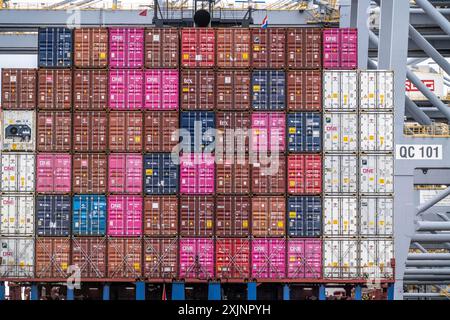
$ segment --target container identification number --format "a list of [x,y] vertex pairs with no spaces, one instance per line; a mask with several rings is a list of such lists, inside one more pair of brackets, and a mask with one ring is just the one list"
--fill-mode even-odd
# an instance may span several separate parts
[[399,160],[442,160],[443,152],[442,145],[396,145],[396,159]]

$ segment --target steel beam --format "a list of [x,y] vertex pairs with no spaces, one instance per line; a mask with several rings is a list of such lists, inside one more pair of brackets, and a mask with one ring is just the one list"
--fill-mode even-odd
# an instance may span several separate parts
[[441,298],[445,298],[445,295],[444,295],[440,293],[405,293],[404,296],[406,298],[437,298],[435,297]]
[[411,261],[407,260],[406,262],[406,266],[409,267],[450,267],[450,261],[448,260],[413,260]]
[[349,28],[351,23],[351,0],[341,0],[339,3],[339,9],[340,17],[339,15],[340,21],[340,28]]
[[408,255],[408,260],[450,260],[450,253],[411,253],[409,254]]
[[450,242],[450,233],[446,234],[414,234],[411,239],[411,241],[414,241],[424,243],[437,243]]
[[415,0],[415,3],[425,11],[431,19],[433,19],[450,37],[450,24],[447,18],[442,15],[428,0]]
[[418,269],[410,268],[406,268],[405,271],[405,275],[439,275],[450,275],[450,268],[416,268]]
[[449,231],[450,229],[450,222],[432,221],[417,221],[416,224],[416,230],[419,231]]
[[427,210],[443,199],[450,195],[450,187],[448,187],[448,188],[438,194],[428,201],[421,205],[417,207],[417,215],[419,215]]

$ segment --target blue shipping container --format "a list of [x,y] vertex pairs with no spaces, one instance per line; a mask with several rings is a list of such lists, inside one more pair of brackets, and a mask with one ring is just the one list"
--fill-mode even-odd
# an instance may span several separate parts
[[270,70],[260,70],[252,72],[252,107],[256,110],[283,110],[286,108],[285,97],[285,85],[286,83],[284,71]]
[[102,195],[75,195],[73,198],[73,205],[72,234],[78,236],[102,236],[106,234],[106,223],[107,211],[106,196]]
[[[180,128],[188,131],[186,132],[181,132],[180,135],[181,142],[184,152],[189,153],[197,153],[201,152],[215,139],[213,134],[205,135],[209,129],[215,129],[215,112],[191,111],[188,112],[181,112],[180,122],[181,122]],[[189,146],[189,141],[184,139],[190,139],[190,150],[188,150]],[[189,133],[189,137],[184,136]]]
[[153,153],[144,155],[144,187],[145,193],[149,195],[162,194],[176,194],[178,190],[178,166],[172,161],[170,153]]
[[288,208],[287,212],[288,220],[288,235],[292,237],[317,237],[321,235],[322,226],[321,228],[322,205],[320,197],[306,196],[288,197]]
[[72,31],[67,28],[60,28],[51,27],[47,28],[40,28],[38,34],[38,63],[39,67],[72,67],[72,54],[73,46]]
[[71,205],[70,196],[46,195],[37,196],[36,201],[36,231],[38,236],[69,236],[70,232],[70,215]]
[[304,112],[297,113],[290,113],[287,115],[288,149],[289,152],[320,152],[322,149],[322,118],[320,113]]

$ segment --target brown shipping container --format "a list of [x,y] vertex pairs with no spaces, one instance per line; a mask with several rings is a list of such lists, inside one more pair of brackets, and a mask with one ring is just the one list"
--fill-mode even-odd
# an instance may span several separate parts
[[279,156],[277,165],[271,160],[268,165],[259,163],[253,163],[252,170],[252,194],[277,194],[286,192],[286,160],[284,156]]
[[68,277],[67,270],[70,264],[70,238],[55,238],[50,237],[46,238],[37,238],[36,243],[36,278],[64,278]]
[[164,236],[176,236],[178,229],[178,200],[177,196],[148,196],[144,198],[144,235],[153,237]]
[[250,198],[247,196],[221,195],[216,196],[216,236],[223,237],[245,237],[249,236],[250,222]]
[[214,196],[182,196],[180,199],[180,235],[190,237],[206,237],[213,236],[214,232]]
[[149,28],[145,30],[145,68],[177,68],[179,59],[179,31],[175,28]]
[[303,70],[301,71],[288,71],[287,76],[287,102],[288,110],[297,111],[322,111],[322,72],[314,70]]
[[251,127],[250,113],[242,112],[216,112],[216,126],[217,134],[216,149],[222,149],[225,156],[237,153],[243,154],[249,150],[249,144],[248,133]]
[[74,81],[73,85],[74,93],[74,110],[106,110],[108,103],[108,70],[95,70],[79,69],[74,71]]
[[147,152],[171,152],[174,146],[178,145],[179,139],[177,134],[174,138],[172,135],[179,126],[178,111],[152,111],[150,112],[145,112],[144,117],[144,133],[145,137],[144,144],[144,150]]
[[37,121],[38,126],[37,129],[37,150],[41,152],[67,152],[71,150],[72,116],[70,112],[61,111],[53,112],[48,111],[44,112],[38,112]]
[[250,167],[247,156],[238,156],[236,155],[232,157],[226,154],[225,158],[217,158],[216,163],[216,194],[246,194],[250,193]]
[[106,112],[93,111],[87,112],[75,112],[73,116],[74,137],[73,146],[74,151],[83,152],[105,152],[107,148],[107,123],[108,121]]
[[136,278],[141,276],[142,270],[141,264],[142,256],[142,239],[120,238],[108,238],[108,252],[107,275],[108,278]]
[[256,197],[252,198],[252,235],[256,237],[279,237],[285,235],[285,198],[281,196],[270,196],[268,197]]
[[36,108],[36,89],[37,69],[2,69],[1,92],[2,92],[1,101],[2,109],[32,109]]
[[254,68],[271,69],[277,69],[284,68],[286,64],[286,53],[285,49],[286,37],[286,29],[282,28],[269,28],[265,29],[259,28],[253,28],[251,32],[252,54],[252,65]]
[[106,238],[102,237],[74,237],[72,241],[72,265],[77,265],[80,269],[82,279],[83,278],[104,278],[106,275]]
[[287,28],[287,64],[288,68],[297,69],[320,69],[322,65],[322,29],[318,28]]
[[240,28],[218,28],[216,37],[217,47],[217,66],[220,68],[248,68],[250,65],[250,60],[251,56],[250,51],[250,29]]
[[192,70],[183,70],[181,73],[181,108],[187,110],[213,110],[215,106],[215,72],[212,70],[201,70],[196,69]]
[[104,154],[75,154],[73,157],[73,192],[78,194],[93,193],[106,193],[107,177],[107,156]]
[[169,279],[176,278],[177,274],[178,240],[177,238],[146,238],[144,241],[144,269],[143,276],[148,278]]
[[38,72],[38,109],[49,110],[70,110],[72,105],[72,71],[67,69],[40,69]]
[[107,28],[77,28],[74,32],[74,63],[75,67],[86,68],[105,68],[108,64],[108,32]]
[[250,110],[250,98],[251,96],[250,91],[251,79],[249,71],[233,70],[221,70],[216,73],[217,76],[216,81],[216,99],[217,109],[226,111],[233,110]]
[[109,150],[115,152],[142,152],[143,117],[141,112],[129,112],[115,111],[109,113]]

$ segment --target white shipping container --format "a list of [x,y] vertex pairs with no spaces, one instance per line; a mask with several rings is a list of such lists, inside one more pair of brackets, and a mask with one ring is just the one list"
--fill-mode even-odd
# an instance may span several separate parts
[[356,193],[358,188],[357,186],[358,180],[358,160],[356,155],[324,155],[324,191],[326,194],[335,193]]
[[394,108],[394,76],[392,71],[386,71],[379,70],[375,71],[360,71],[360,108],[364,110],[389,110]]
[[[428,88],[431,91],[439,98],[443,98],[447,95],[444,91],[444,78],[441,73],[431,72],[424,72],[413,70],[413,72]],[[415,101],[419,101],[428,100],[417,88],[410,80],[406,80],[406,94],[411,100]]]
[[342,236],[358,236],[358,205],[356,197],[336,196],[325,196],[323,202],[323,235],[327,237]]
[[0,238],[0,277],[5,278],[32,278],[34,275],[34,259],[35,253],[34,244],[34,240],[30,238],[8,237]]
[[358,149],[358,117],[357,113],[324,113],[323,128],[324,132],[323,136],[324,144],[324,152],[356,152]]
[[359,278],[358,247],[358,241],[353,239],[338,239],[323,239],[323,252],[324,256],[323,265],[323,270],[324,278],[337,278],[342,279],[347,278]]
[[389,194],[394,192],[394,158],[390,155],[361,155],[360,160],[360,194]]
[[393,113],[360,113],[360,152],[393,152],[394,148],[394,117]]
[[0,196],[0,236],[32,236],[34,233],[34,215],[35,211],[34,204],[34,197],[31,195],[8,195],[4,194]]
[[323,71],[323,104],[324,110],[331,111],[329,110],[340,111],[355,111],[358,106],[358,76],[357,71]]
[[360,202],[360,232],[361,236],[393,236],[393,212],[394,210],[392,197],[361,197]]
[[35,151],[35,111],[3,111],[2,132],[2,150],[11,151]]
[[3,192],[35,192],[35,156],[32,154],[22,153],[24,154],[12,153],[5,153],[1,155],[1,183],[0,190]]
[[393,269],[390,261],[394,258],[393,239],[377,238],[372,239],[364,239],[360,241],[360,246],[361,276],[370,279],[380,279],[393,278]]

